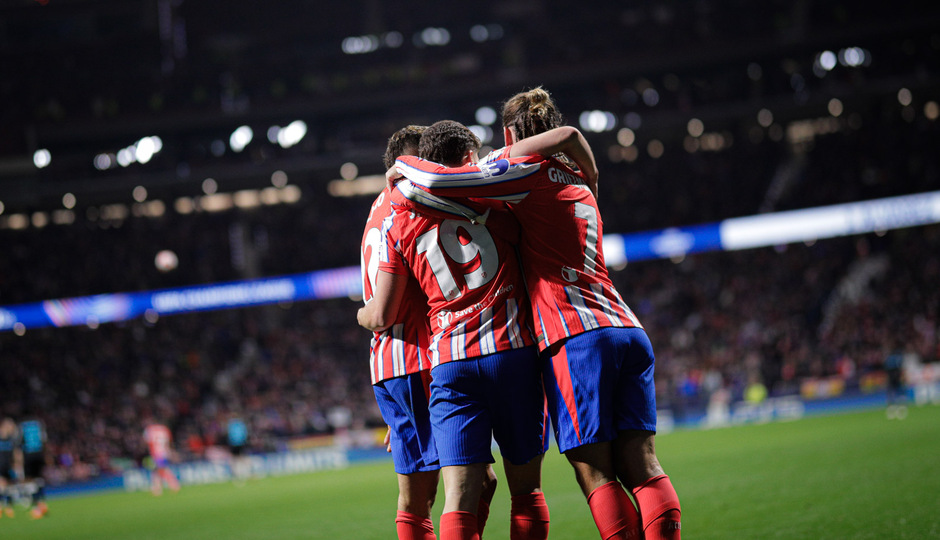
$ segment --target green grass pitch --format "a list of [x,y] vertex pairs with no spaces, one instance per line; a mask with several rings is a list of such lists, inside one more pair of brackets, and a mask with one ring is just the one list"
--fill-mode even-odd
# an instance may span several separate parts
[[[887,420],[882,410],[809,418],[792,422],[742,426],[706,431],[681,431],[657,437],[658,453],[682,500],[684,539],[915,539],[940,538],[940,406],[912,408],[906,421]],[[154,497],[148,493],[116,493],[52,499],[47,518],[33,522],[22,508],[14,519],[0,518],[0,539],[80,540],[147,539],[203,540],[393,538],[397,488],[390,461],[354,466],[348,469],[249,481],[245,486],[226,484],[186,487],[179,493]],[[553,446],[544,465],[544,486],[551,513],[551,539],[586,539],[599,538],[569,465]],[[484,536],[489,540],[508,539],[509,496],[503,484],[498,491]],[[435,505],[437,521],[443,499]]]

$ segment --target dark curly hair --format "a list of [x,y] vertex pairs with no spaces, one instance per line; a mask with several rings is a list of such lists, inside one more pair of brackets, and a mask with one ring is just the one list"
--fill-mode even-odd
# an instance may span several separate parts
[[460,166],[467,152],[471,150],[478,150],[481,146],[480,140],[465,126],[458,122],[450,120],[442,120],[433,124],[426,129],[421,137],[419,148],[419,157],[449,166]]
[[389,139],[387,144],[387,148],[383,157],[384,164],[387,170],[393,166],[398,156],[405,155],[417,155],[420,139],[427,126],[409,125],[394,133]]

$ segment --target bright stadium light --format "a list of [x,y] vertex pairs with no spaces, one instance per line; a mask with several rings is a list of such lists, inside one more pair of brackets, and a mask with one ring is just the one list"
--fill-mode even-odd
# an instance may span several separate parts
[[211,195],[216,193],[218,189],[218,185],[216,181],[212,178],[206,178],[202,183],[201,187],[203,192],[207,195]]
[[342,42],[341,48],[345,54],[363,54],[372,52],[378,49],[381,43],[378,37],[374,35],[368,35],[364,36],[353,36],[345,38]]
[[475,118],[479,124],[484,125],[491,125],[495,122],[497,118],[497,113],[492,107],[484,106],[477,109],[475,113]]
[[924,113],[925,117],[932,121],[937,120],[938,116],[940,116],[940,107],[936,101],[928,101],[924,106]]
[[177,268],[179,263],[178,257],[174,251],[166,249],[168,250],[162,250],[157,253],[154,260],[155,267],[161,272],[169,272]]
[[493,136],[493,130],[489,126],[473,125],[469,125],[468,128],[483,144],[487,144],[492,140]]
[[248,125],[242,125],[233,131],[229,138],[230,148],[237,153],[242,151],[253,139],[253,131]]
[[116,161],[116,157],[112,154],[105,153],[97,154],[94,160],[94,165],[96,169],[101,170],[106,170],[113,166]]
[[155,153],[155,146],[150,137],[144,137],[137,142],[133,147],[136,160],[140,163],[144,164],[150,161]]
[[838,58],[839,63],[848,67],[856,67],[869,64],[871,60],[868,51],[859,47],[849,47],[839,51]]
[[480,43],[487,41],[493,41],[501,39],[504,35],[504,31],[501,25],[497,24],[481,25],[477,24],[470,28],[470,36],[473,41]]
[[51,162],[51,152],[47,149],[40,149],[35,151],[33,157],[33,161],[35,166],[40,169],[47,167]]
[[288,176],[283,170],[278,170],[272,173],[271,180],[272,185],[277,188],[281,188],[287,185],[288,180]]
[[447,29],[438,27],[427,27],[419,35],[420,42],[426,45],[435,46],[443,46],[448,44],[450,40],[450,34]]
[[833,51],[826,50],[819,54],[817,61],[822,68],[827,71],[834,69],[837,64],[838,60],[836,55]]
[[579,121],[582,128],[587,131],[599,133],[613,129],[616,124],[616,117],[611,112],[596,110],[591,111],[583,111],[579,117]]
[[387,33],[383,36],[383,40],[386,46],[390,48],[398,48],[402,46],[404,40],[402,34],[396,31],[392,31]]
[[773,114],[769,109],[763,108],[758,112],[757,119],[759,124],[763,127],[769,127],[773,122]]
[[342,165],[340,169],[340,176],[345,180],[351,180],[355,179],[358,175],[358,168],[355,163],[347,162]]
[[843,113],[844,109],[842,102],[836,98],[832,98],[828,103],[827,107],[830,114],[834,117],[838,117]]
[[118,164],[122,167],[127,167],[132,163],[136,161],[136,156],[134,151],[130,148],[123,148],[117,152],[116,160]]
[[911,105],[912,101],[912,94],[910,90],[906,88],[902,88],[897,92],[897,97],[899,104],[905,107]]
[[289,148],[300,142],[307,133],[307,124],[301,120],[295,120],[285,127],[279,130],[277,134],[277,143],[283,148]]
[[634,131],[629,128],[624,127],[620,129],[617,134],[617,139],[619,144],[624,147],[629,147],[633,145],[635,141],[635,135]]
[[233,201],[236,206],[243,209],[254,208],[261,205],[260,192],[256,190],[241,190],[233,193]]

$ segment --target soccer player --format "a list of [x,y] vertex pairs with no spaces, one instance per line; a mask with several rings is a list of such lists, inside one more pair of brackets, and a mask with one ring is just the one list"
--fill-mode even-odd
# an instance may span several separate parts
[[[481,223],[435,218],[397,209],[383,222],[384,242],[379,247],[380,260],[373,300],[358,312],[358,320],[363,327],[382,330],[399,310],[406,282],[413,277],[427,296],[432,332],[430,351],[432,374],[430,408],[432,427],[439,454],[445,491],[445,506],[441,521],[441,540],[479,538],[476,515],[482,477],[492,461],[491,442],[494,437],[503,456],[506,476],[512,498],[510,536],[514,539],[548,537],[549,514],[541,489],[540,468],[545,447],[543,408],[544,402],[534,338],[528,324],[528,304],[514,248],[507,240],[493,234]],[[453,121],[440,121],[429,127],[421,137],[420,154],[455,166],[475,159],[480,142],[467,128]]]
[[[437,493],[440,465],[430,422],[428,403],[430,388],[430,363],[426,355],[430,331],[427,316],[427,297],[414,279],[408,279],[403,291],[399,310],[387,328],[374,332],[371,344],[370,367],[374,393],[382,415],[389,428],[387,439],[398,478],[399,492],[396,525],[399,540],[435,540],[431,511]],[[383,233],[383,222],[392,212],[388,190],[383,190],[372,204],[361,242],[361,260],[364,300],[367,304],[373,299],[377,281],[384,278],[379,271],[379,247]],[[419,140],[426,126],[407,126],[394,133],[389,139],[384,159],[386,168],[393,166],[396,156],[405,154],[417,155]],[[497,478],[489,465],[483,477],[482,495],[476,512],[479,530],[483,531],[489,512],[489,504],[495,492]]]
[[[640,323],[612,285],[604,263],[602,222],[591,186],[596,186],[597,170],[590,147],[574,127],[559,127],[561,117],[547,92],[539,88],[515,95],[503,107],[504,135],[508,146],[489,155],[483,164],[451,168],[405,156],[397,161],[398,171],[411,181],[400,183],[396,191],[420,205],[430,196],[490,198],[496,206],[506,201],[522,227],[521,258],[534,309],[535,324],[544,362],[543,377],[559,449],[573,466],[602,538],[680,538],[680,504],[674,489],[656,457],[654,442],[656,423],[653,350]],[[561,151],[570,156],[581,170],[578,174],[557,159],[541,157]],[[640,515],[617,479],[633,492]],[[440,211],[444,206],[439,199],[425,211]]]
[[226,426],[227,441],[231,455],[231,470],[233,478],[236,482],[242,482],[249,476],[249,464],[244,455],[245,450],[248,440],[248,429],[247,424],[241,416],[233,413],[229,417]]
[[31,505],[30,514],[33,519],[40,519],[48,513],[48,507],[45,501],[45,483],[43,474],[46,460],[46,432],[44,424],[39,419],[32,419],[21,422],[19,429],[19,442],[18,447],[20,467],[22,467],[24,488],[31,496]]
[[15,482],[14,463],[14,452],[17,432],[15,420],[8,417],[0,421],[0,516],[14,517],[15,513],[13,505],[13,491]]
[[156,422],[150,422],[144,430],[144,439],[148,446],[150,457],[153,461],[153,469],[151,475],[151,490],[154,496],[162,495],[164,482],[173,492],[178,492],[180,488],[179,481],[168,467],[171,451],[172,434],[168,427]]

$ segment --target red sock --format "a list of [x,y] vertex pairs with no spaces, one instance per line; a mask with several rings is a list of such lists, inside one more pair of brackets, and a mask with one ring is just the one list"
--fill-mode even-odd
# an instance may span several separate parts
[[679,540],[681,526],[680,517],[681,513],[679,499],[667,475],[661,475],[649,479],[640,486],[633,490],[642,517],[645,540]]
[[548,507],[542,492],[528,494],[511,497],[511,515],[510,540],[544,540],[548,539],[550,517]]
[[602,540],[623,540],[640,538],[640,520],[637,511],[629,497],[619,482],[612,481],[595,489],[588,497],[588,503]]
[[481,538],[487,521],[490,509],[489,503],[481,498],[479,502],[477,513],[477,520],[478,532]]
[[434,531],[433,523],[430,518],[426,518],[410,513],[398,510],[396,520],[396,525],[398,540],[437,540]]
[[441,517],[440,526],[440,536],[441,540],[480,540],[477,523],[477,516],[469,512],[457,511],[444,513]]
[[171,490],[176,491],[180,489],[179,483],[175,475],[167,469],[161,469],[159,474],[162,479],[166,481]]

